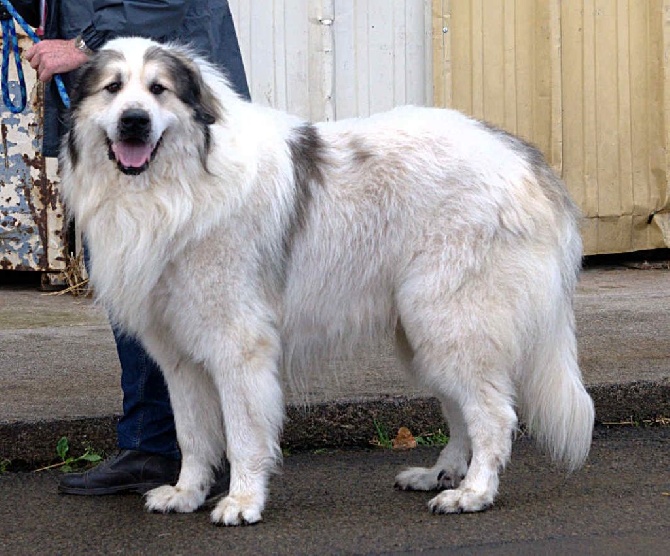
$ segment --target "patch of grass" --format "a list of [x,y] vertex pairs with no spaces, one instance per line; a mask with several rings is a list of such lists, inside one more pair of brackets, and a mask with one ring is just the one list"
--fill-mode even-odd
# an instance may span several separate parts
[[388,429],[385,425],[374,419],[373,424],[375,431],[375,437],[371,440],[371,444],[379,447],[386,448],[392,448],[392,440],[389,435]]
[[0,460],[0,475],[5,474],[8,470],[11,463],[12,462],[8,459],[4,459]]
[[[439,427],[436,431],[423,433],[414,437],[418,446],[444,446],[448,443],[449,438]],[[375,446],[383,448],[393,448],[393,439],[389,433],[388,427],[375,419],[373,423],[375,434],[370,443]]]
[[88,445],[83,455],[77,456],[68,455],[70,450],[69,443],[67,437],[61,437],[56,446],[56,452],[61,461],[57,463],[35,470],[40,471],[49,469],[58,468],[63,472],[70,472],[76,469],[101,461],[102,455],[96,452]]
[[423,434],[415,437],[418,446],[446,446],[450,438],[441,430],[443,429],[438,429],[436,432]]

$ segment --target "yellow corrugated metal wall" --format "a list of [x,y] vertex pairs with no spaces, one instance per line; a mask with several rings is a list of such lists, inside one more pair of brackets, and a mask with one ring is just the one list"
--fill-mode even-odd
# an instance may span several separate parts
[[586,254],[633,251],[670,245],[670,205],[667,185],[670,91],[670,0],[433,0],[433,51],[434,93],[435,105],[452,106],[518,134],[540,146],[554,168],[560,172],[584,214],[583,236]]

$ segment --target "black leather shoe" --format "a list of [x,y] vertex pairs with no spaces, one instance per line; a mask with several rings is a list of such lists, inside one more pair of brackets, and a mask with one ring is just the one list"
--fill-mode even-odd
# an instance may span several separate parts
[[102,495],[129,492],[145,493],[149,490],[165,484],[175,484],[178,478],[180,467],[180,461],[170,459],[158,454],[129,450],[120,450],[115,456],[108,459],[92,469],[82,473],[72,473],[64,475],[59,482],[58,491],[64,494],[87,495]]

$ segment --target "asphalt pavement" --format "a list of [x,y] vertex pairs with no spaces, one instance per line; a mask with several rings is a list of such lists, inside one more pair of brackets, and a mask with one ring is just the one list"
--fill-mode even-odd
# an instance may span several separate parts
[[432,515],[427,508],[431,493],[397,491],[393,487],[394,476],[402,466],[423,464],[437,457],[437,448],[419,448],[404,452],[380,449],[335,450],[323,453],[303,452],[285,457],[282,472],[271,481],[269,503],[261,523],[250,527],[226,528],[210,525],[207,509],[191,514],[156,515],[144,512],[140,496],[76,497],[56,494],[57,472],[0,475],[0,553],[10,555],[54,554],[195,555],[223,554],[240,555],[420,554],[497,555],[561,555],[646,556],[667,554],[670,535],[670,427],[620,427],[598,428],[587,466],[569,477],[553,468],[526,437],[514,443],[512,462],[501,476],[500,493],[494,508],[480,514]]
[[[567,478],[551,466],[524,436],[515,443],[513,460],[501,479],[501,493],[493,510],[477,515],[431,516],[426,509],[429,494],[398,492],[391,487],[399,467],[434,460],[436,448],[419,448],[405,452],[370,448],[377,422],[391,432],[404,425],[418,435],[444,427],[436,401],[408,381],[392,357],[392,347],[384,345],[356,354],[354,360],[325,363],[307,398],[288,393],[288,417],[282,443],[287,454],[282,473],[273,480],[269,505],[259,526],[232,530],[210,526],[206,512],[167,516],[146,514],[138,496],[83,498],[56,495],[57,471],[0,474],[0,554],[88,553],[169,554],[323,554],[442,553],[447,548],[455,554],[666,554],[670,528],[670,299],[670,272],[667,263],[632,267],[618,265],[589,267],[583,272],[575,302],[581,365],[586,385],[595,402],[597,422],[592,453],[585,468]],[[0,468],[27,470],[54,461],[57,440],[66,435],[75,455],[88,446],[100,452],[112,452],[115,442],[114,426],[121,406],[118,363],[110,330],[104,312],[88,298],[47,295],[36,288],[17,283],[0,285]]]

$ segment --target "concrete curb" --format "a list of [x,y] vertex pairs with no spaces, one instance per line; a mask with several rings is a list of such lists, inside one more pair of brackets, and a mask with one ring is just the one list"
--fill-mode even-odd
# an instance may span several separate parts
[[[383,424],[391,434],[401,426],[406,426],[416,434],[445,428],[437,400],[430,398],[411,398],[395,396],[364,401],[346,400],[303,406],[288,406],[282,444],[287,450],[298,450],[352,446],[368,446],[375,433],[374,421]],[[59,438],[65,436],[69,439],[72,454],[81,454],[88,445],[96,450],[111,453],[116,449],[116,415],[107,417],[13,423],[0,423],[0,461],[5,459],[31,468],[51,462],[56,458],[55,447]],[[636,422],[670,416],[670,379],[657,382],[636,381],[623,384],[597,385],[587,388],[595,403],[597,422],[601,424]]]

